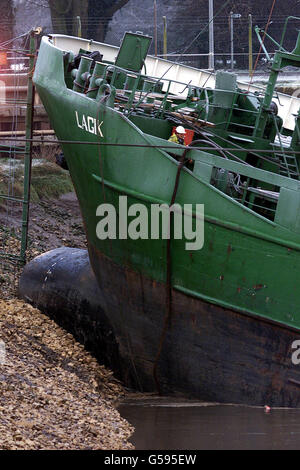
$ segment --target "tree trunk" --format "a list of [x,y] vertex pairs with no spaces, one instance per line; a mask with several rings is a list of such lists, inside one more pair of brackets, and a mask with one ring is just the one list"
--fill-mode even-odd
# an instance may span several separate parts
[[78,36],[78,23],[77,18],[79,15],[81,23],[81,31],[82,37],[94,39],[100,41],[104,41],[109,22],[114,13],[125,5],[130,0],[66,0],[65,2],[61,2],[61,0],[49,0],[49,4],[54,31],[63,34]]
[[113,15],[124,6],[128,3],[129,0],[101,0],[101,3],[97,0],[89,0],[89,17],[91,18],[95,17],[99,19],[96,23],[91,23],[88,31],[89,37],[98,40],[96,41],[104,42],[106,34],[109,23]]
[[14,12],[13,1],[11,0],[0,0],[0,9],[1,13],[0,26],[0,44],[10,39],[12,39],[13,35],[14,25]]
[[49,0],[49,4],[52,22],[53,30],[62,34],[73,34],[69,30],[68,26],[69,26],[68,16],[71,10],[72,6],[72,0],[66,0],[63,6],[61,0]]

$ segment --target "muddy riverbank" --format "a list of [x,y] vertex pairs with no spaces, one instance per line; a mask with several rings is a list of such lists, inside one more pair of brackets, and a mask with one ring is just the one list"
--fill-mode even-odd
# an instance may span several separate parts
[[[87,248],[80,210],[76,196],[74,192],[69,192],[54,198],[45,198],[36,203],[31,203],[30,208],[28,239],[27,262],[40,254],[58,247],[65,246],[79,248]],[[8,211],[3,208],[0,212],[0,243],[3,251],[18,255],[20,248],[20,223],[22,215],[22,207],[13,207]],[[17,292],[18,280],[21,270],[18,266],[6,266],[7,262],[0,262],[0,292],[1,299],[8,299],[17,297]],[[7,226],[11,232],[6,231]]]
[[111,372],[97,362],[73,337],[36,309],[21,301],[15,300],[0,300],[0,330],[1,348],[0,381],[0,449],[13,450],[21,449],[30,450],[48,449],[85,450],[122,450],[134,448],[128,441],[133,429],[120,415],[114,405],[124,394],[124,389]]
[[[121,450],[134,449],[129,440],[134,428],[116,411],[116,402],[126,395],[126,391],[110,371],[98,362],[71,335],[41,312],[17,298],[18,279],[21,271],[20,267],[1,261],[0,266],[0,443],[0,449],[23,449],[27,450],[48,449],[80,449]],[[50,198],[41,198],[31,204],[30,211],[29,238],[27,257],[28,261],[41,253],[62,246],[86,248],[86,241],[77,199],[73,191]],[[20,248],[20,224],[22,207],[5,207],[0,209],[0,242],[2,250],[17,254]]]

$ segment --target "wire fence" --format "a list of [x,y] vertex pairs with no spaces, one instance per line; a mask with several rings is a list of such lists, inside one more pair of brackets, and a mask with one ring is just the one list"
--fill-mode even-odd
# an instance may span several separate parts
[[[268,62],[263,54],[254,53],[250,55],[247,53],[234,53],[234,54],[222,52],[224,53],[214,53],[214,70],[222,70],[251,71],[250,60],[253,65],[259,56],[259,72],[268,71],[269,73]],[[196,68],[207,69],[209,68],[209,61],[210,53],[201,53],[199,54],[159,54],[156,56],[172,61],[177,61],[180,57],[180,63],[186,65]],[[270,54],[271,58],[275,52]]]
[[[32,79],[36,49],[36,44],[33,31],[24,36],[25,44],[21,50],[18,45],[14,50],[14,46],[19,38],[1,44],[0,55],[0,256],[1,270],[0,283],[7,272],[11,272],[13,266],[19,266],[25,262],[26,256],[28,227],[29,197],[32,143],[28,141],[20,142],[19,137],[21,133],[27,139],[32,138],[34,98],[34,90]],[[20,63],[20,53],[22,58]]]

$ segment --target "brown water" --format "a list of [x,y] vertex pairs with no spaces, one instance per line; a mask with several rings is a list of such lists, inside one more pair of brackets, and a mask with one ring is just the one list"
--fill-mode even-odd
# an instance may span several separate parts
[[131,439],[137,450],[260,450],[300,450],[300,409],[273,409],[269,412],[265,411],[263,407],[251,407],[235,405],[224,405],[218,404],[156,399],[138,400],[133,399],[121,404],[118,409],[122,417],[128,420],[135,428],[135,432]]

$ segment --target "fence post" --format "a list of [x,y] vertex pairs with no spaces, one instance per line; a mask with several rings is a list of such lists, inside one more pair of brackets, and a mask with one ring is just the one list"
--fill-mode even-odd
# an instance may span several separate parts
[[163,16],[163,49],[164,59],[167,59],[167,20],[166,16]]
[[79,16],[77,16],[77,36],[81,38],[82,36],[81,20],[81,17]]
[[249,14],[249,76],[253,75],[252,74],[253,66],[253,60],[252,43],[252,16],[253,15]]
[[23,206],[22,223],[21,246],[20,258],[23,265],[26,261],[26,253],[28,238],[29,207],[30,197],[31,172],[32,158],[32,144],[33,128],[34,106],[34,100],[35,88],[33,84],[33,78],[36,49],[36,43],[35,38],[38,31],[32,30],[30,34],[29,69],[28,78],[26,112],[25,133],[26,142],[25,142],[24,165],[24,179]]

